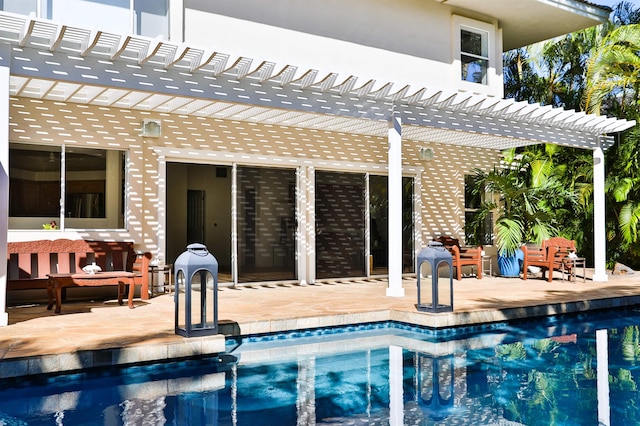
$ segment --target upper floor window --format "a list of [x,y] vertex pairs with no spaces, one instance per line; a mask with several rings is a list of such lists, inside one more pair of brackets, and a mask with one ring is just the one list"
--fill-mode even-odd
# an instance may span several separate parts
[[117,33],[142,35],[154,38],[158,37],[168,39],[169,26],[168,9],[168,0],[0,0],[0,10],[25,15],[33,15],[40,18],[51,19],[64,24],[88,28],[96,28]]
[[462,89],[497,95],[502,95],[502,84],[501,43],[496,25],[472,19],[458,15],[452,15],[452,57],[454,65],[455,78],[459,80]]
[[488,32],[481,31],[463,26],[460,31],[460,53],[462,77],[463,80],[475,83],[487,84],[487,72],[489,65],[488,40]]

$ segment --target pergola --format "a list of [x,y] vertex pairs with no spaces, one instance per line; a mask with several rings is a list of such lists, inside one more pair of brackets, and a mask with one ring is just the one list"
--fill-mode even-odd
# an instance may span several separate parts
[[[0,257],[6,256],[8,202],[9,97],[21,97],[154,112],[223,119],[387,137],[389,144],[388,162],[389,186],[389,208],[390,235],[399,236],[389,242],[389,295],[402,296],[401,221],[402,140],[425,141],[498,150],[542,143],[549,143],[592,150],[594,159],[595,247],[595,281],[605,281],[604,171],[603,152],[615,142],[610,135],[632,127],[635,122],[463,92],[429,87],[412,87],[395,82],[362,81],[356,76],[300,68],[294,64],[281,64],[185,45],[130,35],[120,35],[74,27],[9,13],[0,13],[0,185]],[[0,305],[5,306],[6,266],[3,262],[0,271]]]

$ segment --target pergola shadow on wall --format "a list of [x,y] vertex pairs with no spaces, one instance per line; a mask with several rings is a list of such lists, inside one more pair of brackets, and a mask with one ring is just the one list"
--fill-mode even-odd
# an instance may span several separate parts
[[[13,99],[26,99],[136,112],[148,117],[187,117],[192,120],[209,119],[385,138],[389,147],[386,165],[374,164],[370,168],[389,175],[389,234],[398,236],[389,246],[389,288],[401,287],[402,260],[401,227],[401,191],[403,167],[402,158],[402,141],[409,141],[414,146],[431,143],[496,150],[542,143],[549,143],[594,150],[596,211],[605,204],[598,190],[604,185],[603,150],[613,144],[612,134],[633,126],[635,122],[490,97],[469,92],[449,91],[433,87],[412,87],[395,82],[360,81],[356,76],[300,68],[294,64],[283,64],[130,35],[118,35],[0,12],[0,65],[3,94],[3,128],[7,129],[0,140],[0,157],[4,171],[8,170],[6,157],[10,140],[24,141],[19,133],[37,133],[38,129],[49,125],[45,117],[35,117],[28,130],[10,129],[10,104]],[[110,128],[109,121],[97,119],[69,129],[60,143],[78,138],[96,138],[134,150],[142,157],[133,164],[142,173],[149,168],[154,169],[152,181],[136,175],[141,181],[131,195],[129,212],[145,212],[149,198],[157,204],[157,215],[147,219],[141,213],[128,223],[130,235],[142,244],[164,249],[165,206],[165,162],[186,157],[198,150],[199,130],[188,134],[171,126],[163,126],[163,137],[184,142],[181,149],[163,148],[161,142],[154,148],[158,158],[144,158],[144,141],[130,135],[142,129],[138,120],[123,123],[122,128]],[[607,280],[604,265],[604,209],[596,216],[596,279]],[[290,163],[295,166],[312,159],[311,167],[332,167],[332,159],[305,158],[303,154]],[[201,151],[197,154],[200,161],[224,157],[220,152]],[[237,153],[235,158],[246,157],[248,162],[260,163],[262,155]],[[313,227],[310,218],[298,212],[298,227]],[[307,182],[309,176],[297,176],[298,189]],[[7,240],[6,230],[0,237],[0,255]],[[2,183],[2,194],[9,192],[6,175]],[[297,241],[307,250],[315,241]],[[6,212],[7,199],[2,198],[0,211]],[[299,194],[304,202],[309,201],[309,194]],[[402,291],[392,290],[390,295],[401,295]],[[7,229],[5,215],[1,229]],[[278,158],[285,164],[289,159]]]

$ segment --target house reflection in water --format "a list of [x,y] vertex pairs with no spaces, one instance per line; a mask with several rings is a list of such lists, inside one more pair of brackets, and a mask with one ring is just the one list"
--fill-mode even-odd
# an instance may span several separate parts
[[[633,327],[596,330],[583,325],[557,333],[556,327],[535,330],[538,336],[527,337],[527,329],[473,331],[469,335],[409,330],[402,326],[394,325],[343,333],[329,333],[320,337],[312,333],[295,341],[279,338],[239,344],[232,354],[220,359],[191,360],[165,365],[132,367],[115,376],[88,378],[81,382],[57,380],[57,385],[1,390],[0,419],[64,418],[66,423],[79,419],[120,418],[126,425],[130,422],[229,425],[257,424],[266,425],[329,424],[364,421],[394,425],[430,423],[435,424],[496,424],[505,420],[526,424],[534,417],[540,425],[571,418],[579,424],[588,424],[597,417],[602,424],[618,424],[619,417],[637,414],[628,399],[639,398],[639,393],[620,381],[632,380],[635,374],[634,361],[619,349],[628,346]],[[99,406],[89,401],[102,401]]]

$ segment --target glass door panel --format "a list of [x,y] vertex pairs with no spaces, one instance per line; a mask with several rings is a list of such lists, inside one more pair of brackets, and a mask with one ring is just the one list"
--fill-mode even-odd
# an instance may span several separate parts
[[238,233],[238,282],[248,282],[296,279],[296,248],[295,195],[296,175],[294,169],[273,169],[257,167],[237,167],[238,207],[237,217]]
[[402,232],[403,238],[402,242],[403,256],[403,272],[409,273],[415,271],[414,228],[414,179],[410,177],[403,177],[402,182],[403,191],[402,200],[403,205],[402,216]]
[[[370,215],[371,225],[370,251],[372,258],[371,275],[388,275],[388,176],[371,175],[369,179],[370,199]],[[409,177],[402,177],[402,184],[403,191],[402,198],[402,230],[403,272],[414,272],[414,248],[413,197],[413,179]]]
[[361,276],[365,276],[365,175],[318,171],[316,175],[315,194],[316,212],[316,278],[331,278]]

